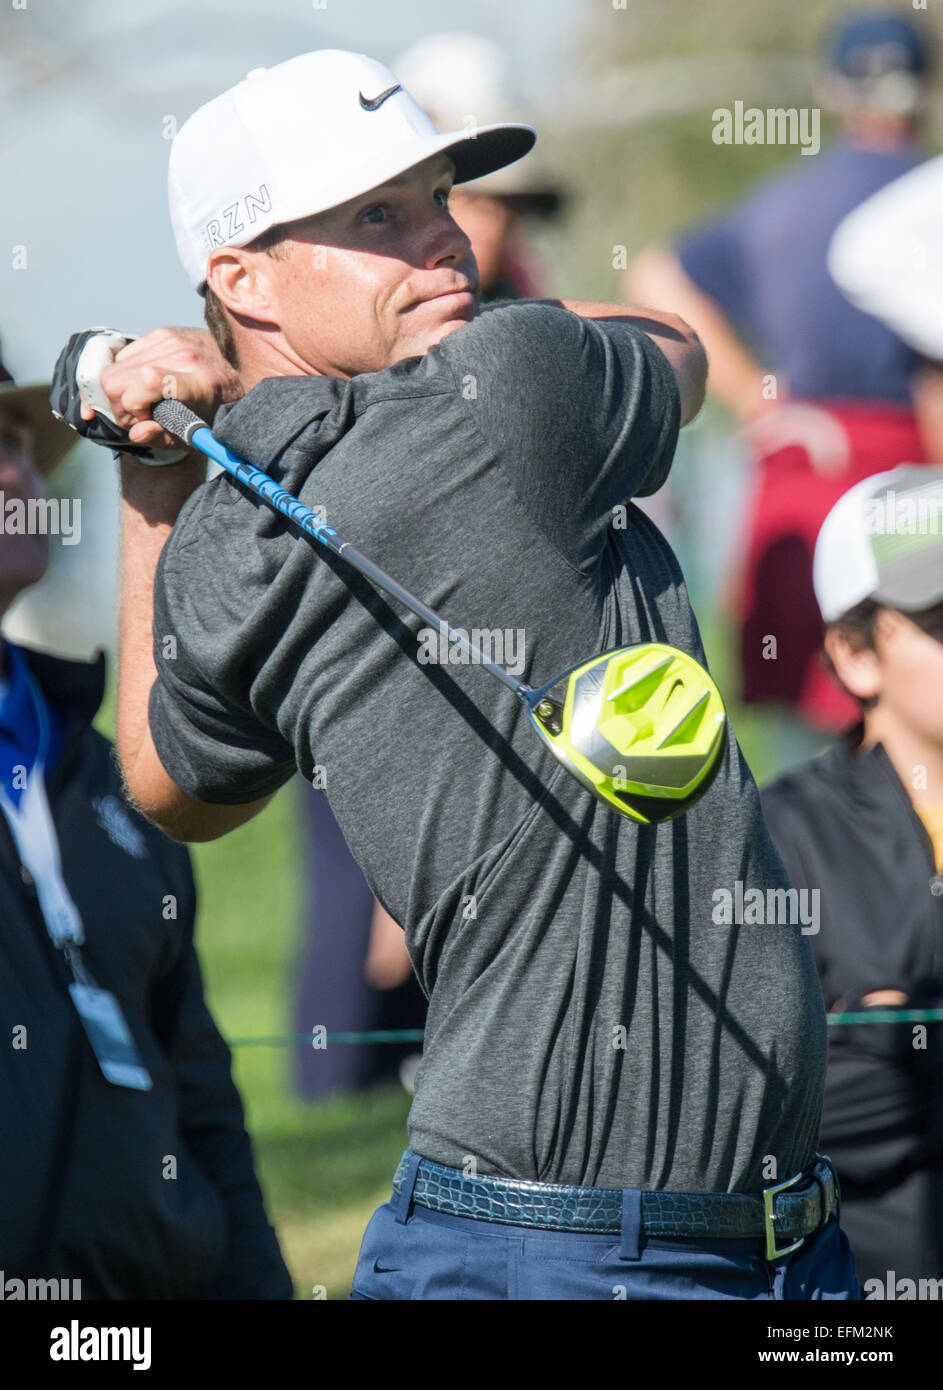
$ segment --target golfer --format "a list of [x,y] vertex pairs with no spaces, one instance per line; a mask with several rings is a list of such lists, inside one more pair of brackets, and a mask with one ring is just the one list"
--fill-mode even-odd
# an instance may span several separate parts
[[[676,316],[618,306],[529,301],[478,308],[477,266],[449,208],[449,188],[524,156],[535,135],[516,124],[440,134],[387,68],[361,55],[322,50],[256,73],[196,112],[176,136],[169,192],[179,252],[214,335],[159,330],[122,351],[100,382],[132,451],[121,455],[124,546],[118,719],[120,754],[131,793],[148,816],[179,840],[211,840],[252,818],[296,771],[324,785],[338,823],[377,898],[399,923],[430,1008],[405,1157],[364,1238],[352,1296],[374,1299],[858,1298],[860,1291],[838,1217],[835,1177],[815,1152],[825,1068],[825,1014],[805,926],[741,912],[743,901],[781,902],[789,882],[764,826],[756,787],[731,732],[717,780],[690,814],[656,827],[635,824],[587,794],[534,735],[519,702],[475,664],[430,659],[419,626],[338,557],[322,551],[225,476],[208,481],[192,454],[160,467],[132,450],[179,447],[148,416],[169,390],[209,421],[224,444],[267,472],[411,590],[458,622],[524,643],[523,677],[535,685],[605,649],[655,639],[705,659],[681,573],[667,542],[630,500],[662,486],[680,430],[702,404],[706,361],[694,333]],[[69,416],[88,436],[102,438],[101,420],[89,406]]]

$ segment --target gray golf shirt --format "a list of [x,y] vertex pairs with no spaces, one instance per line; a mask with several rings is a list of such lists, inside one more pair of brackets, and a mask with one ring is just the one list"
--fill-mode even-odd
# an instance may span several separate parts
[[[297,772],[320,783],[373,892],[399,923],[430,1009],[409,1127],[412,1148],[442,1164],[543,1182],[692,1191],[756,1190],[811,1166],[818,1131],[826,1052],[825,1016],[809,941],[799,922],[718,921],[718,894],[736,904],[790,885],[763,821],[757,789],[731,730],[723,766],[707,795],[688,815],[656,827],[638,825],[597,801],[568,774],[534,733],[521,703],[478,664],[439,659],[422,623],[228,477],[202,485],[186,503],[161,556],[155,584],[154,648],[158,671],[148,710],[154,743],[171,778],[191,796],[211,803],[240,804],[273,792]],[[527,302],[493,305],[423,355],[356,378],[269,378],[215,417],[216,436],[317,510],[341,535],[456,626],[482,634],[534,686],[606,649],[647,640],[667,641],[705,660],[680,568],[664,537],[632,501],[664,483],[677,441],[680,407],[676,380],[661,350],[630,321],[588,321],[558,306]]]

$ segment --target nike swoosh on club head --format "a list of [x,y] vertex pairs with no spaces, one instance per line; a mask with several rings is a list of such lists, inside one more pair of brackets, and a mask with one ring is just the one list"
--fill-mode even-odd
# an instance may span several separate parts
[[358,93],[361,107],[367,111],[376,111],[388,98],[401,89],[401,84],[397,84],[384,91],[374,98],[369,99],[365,98],[362,92]]

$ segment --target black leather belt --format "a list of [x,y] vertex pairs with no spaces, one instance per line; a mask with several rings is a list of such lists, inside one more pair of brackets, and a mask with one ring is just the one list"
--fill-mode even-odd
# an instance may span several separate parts
[[[690,1193],[641,1190],[641,1232],[652,1237],[766,1238],[766,1259],[776,1259],[798,1248],[806,1236],[825,1224],[838,1207],[838,1185],[829,1160],[819,1155],[811,1175],[799,1175],[763,1190],[760,1195],[737,1193]],[[484,1221],[549,1230],[619,1235],[623,1208],[622,1189],[591,1188],[480,1176],[473,1177],[423,1158],[419,1162],[412,1196],[415,1203],[431,1210]],[[401,1194],[413,1153],[407,1149],[393,1178],[394,1193]]]

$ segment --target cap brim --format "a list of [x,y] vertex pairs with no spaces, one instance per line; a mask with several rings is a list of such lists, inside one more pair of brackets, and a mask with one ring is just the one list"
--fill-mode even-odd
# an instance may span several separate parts
[[532,149],[536,141],[536,132],[531,126],[520,123],[504,123],[481,127],[473,127],[464,132],[448,132],[440,136],[428,153],[443,152],[451,158],[456,168],[455,183],[462,183],[483,177],[517,161]]
[[78,434],[52,414],[49,400],[50,384],[19,385],[10,383],[0,383],[0,409],[5,407],[25,418],[33,433],[34,439],[33,459],[36,469],[43,475],[49,475],[79,441]]

